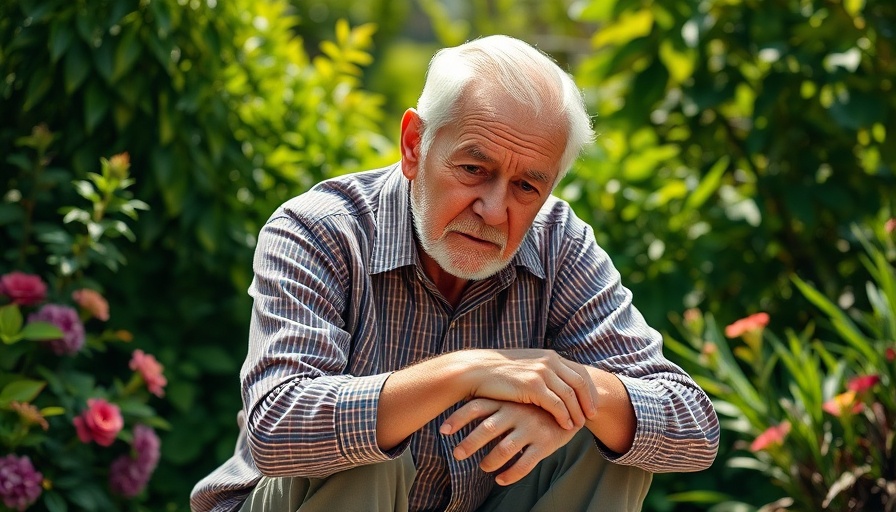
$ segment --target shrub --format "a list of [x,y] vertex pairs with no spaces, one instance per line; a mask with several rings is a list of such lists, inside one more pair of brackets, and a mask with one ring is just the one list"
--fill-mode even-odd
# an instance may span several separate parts
[[[160,458],[160,441],[155,428],[170,428],[149,402],[163,396],[166,383],[162,365],[151,355],[128,346],[135,335],[125,330],[104,327],[112,317],[109,303],[88,278],[91,265],[98,262],[115,269],[125,262],[111,240],[118,236],[134,237],[121,215],[136,219],[136,212],[147,205],[129,196],[128,156],[122,153],[102,162],[102,173],[91,173],[86,181],[74,181],[74,188],[90,207],[65,207],[58,225],[31,226],[31,213],[40,207],[33,197],[21,199],[23,225],[5,234],[18,242],[18,251],[8,251],[6,260],[0,260],[0,269],[14,269],[0,275],[0,426],[0,499],[7,508],[22,512],[38,502],[51,512],[74,508],[99,511],[135,510]],[[41,126],[23,143],[44,151],[52,135]],[[18,270],[33,265],[44,268],[43,262],[54,270],[48,283],[41,276]],[[39,161],[32,176],[38,182],[29,189],[38,190],[45,161]],[[96,364],[101,356],[107,367]]]
[[896,382],[896,256],[892,234],[879,225],[874,244],[858,228],[853,232],[866,249],[865,264],[872,278],[866,288],[870,307],[868,311],[844,310],[804,280],[794,277],[795,286],[823,313],[823,319],[836,339],[819,340],[811,326],[800,332],[786,330],[783,340],[771,332],[768,314],[758,313],[728,325],[723,334],[712,315],[693,310],[686,311],[681,325],[684,342],[667,338],[667,346],[685,361],[699,383],[710,394],[723,420],[723,427],[734,435],[742,455],[728,459],[727,466],[757,469],[784,492],[784,497],[766,506],[766,510],[821,511],[896,510],[896,396],[892,393]]

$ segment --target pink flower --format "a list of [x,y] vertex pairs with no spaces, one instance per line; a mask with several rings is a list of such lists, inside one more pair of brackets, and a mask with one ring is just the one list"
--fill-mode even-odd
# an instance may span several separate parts
[[775,445],[783,444],[784,439],[791,429],[791,424],[787,420],[778,425],[769,427],[754,440],[750,446],[751,451],[756,452],[763,450]]
[[107,321],[109,318],[109,305],[106,299],[100,294],[94,290],[85,288],[77,290],[72,293],[73,300],[82,308],[90,313],[96,318],[102,321]]
[[838,417],[846,415],[857,414],[863,410],[864,404],[860,401],[856,401],[856,391],[847,391],[836,396],[826,402],[822,405],[822,409],[832,415]]
[[12,303],[24,306],[28,306],[37,304],[41,302],[46,298],[47,286],[39,276],[16,271],[0,276],[0,294],[4,295],[10,298]]
[[28,316],[28,322],[40,321],[52,323],[63,332],[63,338],[48,341],[50,348],[58,355],[72,355],[76,353],[83,347],[85,340],[85,331],[77,312],[71,307],[53,304],[46,304],[38,311]]
[[121,456],[111,463],[109,475],[109,484],[114,493],[127,497],[134,497],[143,491],[158,463],[160,452],[160,441],[153,429],[147,426],[137,424],[134,428],[134,436],[131,453]]
[[0,458],[0,498],[7,508],[18,511],[23,511],[36,501],[42,492],[41,484],[43,480],[42,474],[35,469],[27,456],[18,457],[11,454]]
[[885,224],[885,229],[888,234],[893,232],[896,231],[896,218],[892,218],[888,220],[887,220]]
[[871,388],[880,381],[880,377],[877,375],[868,375],[866,376],[858,376],[848,381],[847,385],[847,389],[858,393],[865,391]]
[[165,394],[163,389],[166,385],[167,381],[163,374],[163,367],[153,355],[145,354],[142,350],[138,349],[133,352],[129,365],[132,370],[138,371],[146,384],[149,391],[160,398]]
[[741,336],[746,333],[756,331],[760,331],[768,325],[770,319],[768,313],[760,312],[739,320],[729,325],[725,329],[725,335],[729,338],[735,338]]
[[85,444],[93,441],[102,446],[108,446],[112,444],[123,426],[123,420],[118,406],[110,403],[103,399],[87,399],[88,408],[81,416],[74,418],[73,422],[79,439]]

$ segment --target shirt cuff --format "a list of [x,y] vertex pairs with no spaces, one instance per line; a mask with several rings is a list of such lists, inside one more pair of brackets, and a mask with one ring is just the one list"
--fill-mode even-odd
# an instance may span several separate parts
[[602,453],[608,460],[621,465],[640,465],[653,459],[662,442],[665,429],[665,421],[663,413],[663,407],[657,396],[660,392],[652,382],[616,374],[627,390],[634,409],[636,420],[636,429],[634,438],[631,448],[625,454],[619,454],[611,451],[598,442],[598,446]]
[[340,388],[337,398],[336,411],[336,439],[343,456],[353,464],[362,465],[395,459],[403,453],[410,443],[409,438],[394,448],[384,452],[379,448],[376,437],[377,412],[381,390],[390,373],[382,374],[352,378]]

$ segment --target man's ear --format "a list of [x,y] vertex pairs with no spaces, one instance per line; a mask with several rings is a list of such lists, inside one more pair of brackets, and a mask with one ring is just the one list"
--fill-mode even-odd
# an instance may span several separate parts
[[410,108],[405,111],[401,121],[400,147],[402,172],[409,180],[413,180],[417,174],[420,161],[420,151],[423,125],[422,127],[422,121],[415,109]]

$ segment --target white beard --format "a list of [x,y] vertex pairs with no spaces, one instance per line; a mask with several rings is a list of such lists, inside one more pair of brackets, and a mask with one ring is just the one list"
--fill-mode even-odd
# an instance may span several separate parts
[[426,214],[439,206],[424,192],[425,186],[422,179],[424,172],[421,165],[416,179],[411,183],[411,207],[414,226],[422,249],[446,272],[458,278],[470,280],[480,280],[490,277],[505,268],[515,253],[503,258],[485,252],[454,247],[446,238],[449,233],[456,232],[467,234],[497,244],[500,248],[500,254],[504,253],[507,243],[507,235],[497,229],[470,218],[456,219],[449,223],[437,239],[430,239],[427,234],[432,231],[428,227],[429,218]]

